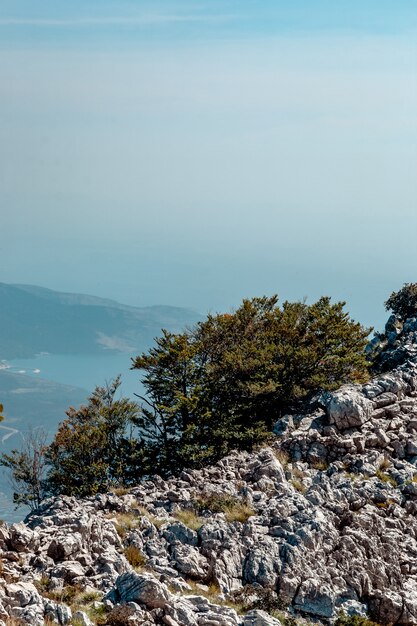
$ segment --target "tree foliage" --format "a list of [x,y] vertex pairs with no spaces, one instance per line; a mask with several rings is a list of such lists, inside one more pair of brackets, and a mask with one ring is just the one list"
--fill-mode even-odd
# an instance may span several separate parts
[[151,350],[134,359],[133,368],[144,371],[143,383],[146,390],[144,405],[136,423],[143,433],[148,463],[165,476],[185,466],[196,466],[216,460],[234,447],[249,448],[263,440],[274,422],[283,412],[295,407],[319,389],[332,389],[345,382],[364,380],[368,372],[364,349],[369,330],[351,320],[345,311],[343,302],[332,304],[329,298],[321,298],[314,304],[284,302],[280,308],[276,297],[247,299],[233,314],[210,315],[192,330],[181,334],[163,333]]
[[120,384],[119,377],[105,387],[96,387],[87,404],[78,409],[70,408],[67,412],[67,419],[61,423],[55,436],[47,451],[47,458],[49,469],[47,478],[48,488],[52,493],[63,493],[69,495],[86,496],[105,491],[117,485],[128,484],[137,478],[139,472],[140,456],[136,439],[128,431],[137,413],[137,405],[126,398],[114,399]]
[[23,436],[23,445],[21,449],[13,449],[9,454],[3,453],[0,457],[0,465],[9,469],[11,473],[11,481],[13,489],[13,501],[17,507],[21,505],[27,506],[32,510],[37,509],[46,493],[45,479],[46,469],[46,461],[45,456],[47,447],[46,443],[47,437],[45,432],[41,429],[37,429],[30,431]]
[[392,292],[385,304],[386,309],[391,311],[396,315],[403,320],[417,316],[417,283],[406,283],[398,292]]
[[115,486],[134,484],[142,477],[156,473],[167,477],[186,467],[198,467],[217,460],[234,448],[250,449],[270,436],[271,426],[285,412],[296,409],[319,390],[333,389],[343,383],[366,380],[368,367],[364,350],[370,330],[351,320],[342,301],[334,304],[325,296],[309,306],[304,302],[284,302],[280,307],[276,296],[245,300],[234,313],[211,315],[191,329],[177,335],[164,330],[150,350],[134,358],[132,368],[142,371],[145,393],[141,398],[141,406],[125,398],[116,399],[120,378],[105,386],[96,388],[85,406],[69,409],[51,444],[41,450],[48,469],[45,479],[34,481],[33,453],[26,451],[4,455],[1,462],[10,469],[22,487],[16,501],[37,506],[44,493],[86,496],[109,490]]

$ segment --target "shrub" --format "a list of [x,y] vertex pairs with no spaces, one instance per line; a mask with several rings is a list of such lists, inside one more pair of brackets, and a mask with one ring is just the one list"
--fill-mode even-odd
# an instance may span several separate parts
[[272,615],[278,611],[286,609],[289,603],[289,600],[278,596],[275,590],[269,587],[264,587],[249,585],[249,584],[232,593],[232,600],[242,606],[245,612],[255,609],[262,610]]
[[337,388],[341,383],[364,381],[367,377],[367,363],[364,352],[369,330],[354,322],[344,310],[344,302],[333,304],[326,296],[310,306],[303,302],[277,304],[277,297],[247,300],[232,314],[210,315],[193,329],[181,334],[174,334],[164,331],[152,349],[133,359],[133,368],[145,372],[142,381],[146,390],[141,413],[134,421],[143,434],[145,465],[163,476],[168,476],[186,467],[196,467],[216,461],[234,448],[249,449],[264,441],[277,417],[285,411],[292,410],[319,390]]
[[140,466],[137,442],[127,435],[127,430],[137,413],[138,408],[136,404],[125,398],[115,399],[120,383],[120,376],[105,387],[97,387],[88,400],[88,404],[77,409],[71,408],[67,411],[68,418],[60,425],[53,441],[47,451],[49,470],[47,477],[48,488],[51,492],[83,497],[110,490],[119,485],[125,487],[127,482],[136,482]]
[[417,283],[406,283],[399,291],[393,292],[385,303],[386,309],[391,311],[396,315],[403,320],[417,316]]
[[31,510],[36,510],[39,506],[46,493],[45,485],[46,469],[46,447],[47,434],[41,428],[33,429],[23,435],[23,445],[20,450],[14,449],[8,454],[4,453],[0,455],[0,465],[5,467],[11,471],[11,482],[14,490],[13,497],[13,501],[16,505],[16,508],[22,505],[28,506]]

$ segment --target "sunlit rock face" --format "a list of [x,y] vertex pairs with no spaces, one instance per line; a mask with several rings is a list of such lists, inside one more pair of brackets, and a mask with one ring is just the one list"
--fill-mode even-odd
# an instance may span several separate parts
[[[0,544],[3,564],[0,583],[0,620],[12,615],[24,623],[42,626],[45,619],[58,624],[95,624],[95,616],[125,619],[127,624],[183,626],[278,626],[284,614],[300,620],[311,619],[331,625],[341,611],[353,615],[371,615],[376,622],[412,626],[417,621],[417,363],[408,347],[411,335],[402,328],[390,346],[399,351],[402,332],[408,356],[393,369],[378,374],[366,384],[346,386],[316,398],[304,413],[286,416],[277,422],[275,438],[268,447],[251,452],[235,452],[212,467],[188,471],[166,481],[157,476],[120,495],[109,493],[82,500],[65,497],[48,500],[23,523],[0,527]],[[270,615],[279,606],[281,618]]]

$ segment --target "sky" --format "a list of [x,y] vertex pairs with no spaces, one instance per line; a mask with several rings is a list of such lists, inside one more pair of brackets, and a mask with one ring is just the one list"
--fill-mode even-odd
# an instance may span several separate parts
[[191,2],[134,0],[0,0],[0,282],[37,284],[59,290],[89,293],[136,305],[167,304],[190,307],[201,312],[231,310],[245,297],[278,293],[281,299],[313,301],[322,295],[345,300],[354,319],[381,328],[386,316],[382,305],[392,291],[417,280],[417,10],[416,0],[216,0]]

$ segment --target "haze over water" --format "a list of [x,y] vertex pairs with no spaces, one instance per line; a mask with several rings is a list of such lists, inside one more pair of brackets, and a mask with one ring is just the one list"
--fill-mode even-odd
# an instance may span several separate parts
[[417,152],[417,6],[414,0],[377,0],[270,2],[218,0],[210,2],[108,0],[64,3],[4,0],[0,2],[0,131],[1,281],[39,284],[53,289],[90,293],[137,305],[165,303],[206,311],[228,310],[245,297],[278,292],[282,299],[314,299],[323,294],[348,301],[349,312],[363,323],[381,326],[386,318],[382,304],[391,291],[416,278],[417,188],[416,180]]

